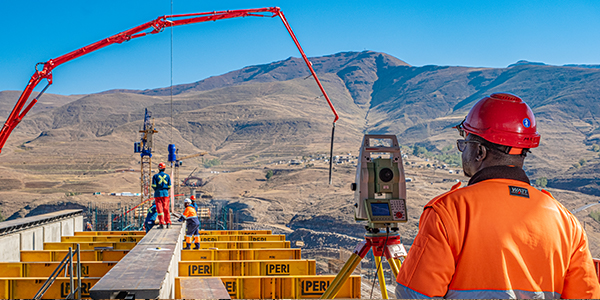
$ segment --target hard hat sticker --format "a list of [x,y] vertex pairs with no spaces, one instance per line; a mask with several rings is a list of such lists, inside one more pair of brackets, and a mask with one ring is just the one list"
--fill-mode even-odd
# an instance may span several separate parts
[[529,119],[528,118],[524,118],[523,121],[523,123],[524,127],[529,128],[531,125],[531,123]]

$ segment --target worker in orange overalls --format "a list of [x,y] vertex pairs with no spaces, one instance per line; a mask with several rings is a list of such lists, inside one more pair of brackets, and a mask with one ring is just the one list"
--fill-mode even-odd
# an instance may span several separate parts
[[168,229],[171,222],[170,218],[169,205],[170,200],[169,197],[169,191],[171,187],[171,180],[169,175],[164,172],[166,168],[166,164],[162,162],[158,164],[159,172],[153,176],[151,185],[154,190],[154,195],[159,224],[158,229],[163,229],[165,224]]
[[425,207],[419,222],[419,231],[397,276],[396,298],[428,298],[432,297],[461,298],[600,298],[600,287],[584,230],[577,219],[548,192],[534,189],[522,168],[528,149],[538,147],[540,139],[532,110],[519,97],[506,93],[497,93],[483,98],[475,104],[463,122],[456,127],[465,139],[458,140],[457,147],[462,153],[462,163],[464,172],[470,179],[466,187],[459,188],[460,183],[447,192],[431,200]]
[[185,220],[186,222],[186,236],[185,238],[186,242],[186,246],[183,250],[189,250],[193,238],[195,245],[194,251],[200,248],[199,243],[199,227],[200,225],[196,210],[192,205],[192,201],[189,199],[184,200],[185,209],[183,215],[179,220],[181,222]]

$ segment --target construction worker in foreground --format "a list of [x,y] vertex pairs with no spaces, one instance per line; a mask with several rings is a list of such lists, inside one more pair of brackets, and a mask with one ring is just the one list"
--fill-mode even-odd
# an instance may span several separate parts
[[195,245],[194,251],[200,248],[199,243],[199,229],[200,223],[197,214],[196,209],[192,206],[192,202],[189,198],[184,200],[185,209],[183,215],[179,220],[181,222],[185,220],[186,222],[186,236],[185,238],[186,242],[186,246],[183,250],[189,250],[192,243],[193,238]]
[[157,210],[158,214],[158,219],[160,224],[158,228],[163,230],[165,223],[168,229],[171,223],[169,209],[169,191],[171,187],[171,180],[168,174],[164,173],[166,166],[164,162],[158,164],[159,173],[155,174],[152,179],[152,188],[155,190],[154,195]]
[[419,231],[397,277],[396,298],[428,298],[433,297],[456,298],[600,298],[600,286],[596,275],[585,232],[577,219],[548,192],[534,189],[522,168],[526,153],[539,145],[540,136],[536,130],[536,123],[531,109],[517,96],[505,93],[498,93],[485,97],[475,104],[463,122],[456,127],[464,138],[457,141],[458,150],[462,152],[462,163],[464,172],[470,179],[466,187],[459,188],[460,182],[447,192],[435,198],[425,205],[419,224]]

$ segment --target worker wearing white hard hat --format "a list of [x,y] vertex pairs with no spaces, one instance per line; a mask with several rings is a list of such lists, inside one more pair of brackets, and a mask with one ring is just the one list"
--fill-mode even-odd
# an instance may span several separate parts
[[186,238],[185,236],[186,243],[186,247],[182,248],[185,250],[189,250],[193,238],[195,245],[195,250],[200,249],[199,242],[199,225],[200,225],[196,210],[194,208],[192,205],[192,201],[187,197],[184,201],[185,209],[183,215],[180,219],[180,221],[186,220]]

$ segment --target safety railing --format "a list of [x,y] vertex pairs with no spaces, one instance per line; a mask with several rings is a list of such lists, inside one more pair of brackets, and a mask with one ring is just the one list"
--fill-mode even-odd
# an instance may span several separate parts
[[[65,278],[68,271],[70,282],[69,289],[69,293],[66,297],[66,299],[73,299],[77,293],[77,299],[80,300],[81,298],[81,269],[80,248],[78,243],[74,252],[70,246],[68,252],[61,262],[42,286],[33,298],[36,300],[41,299],[46,292],[52,285],[55,281],[59,274],[64,270]],[[75,254],[77,257],[76,267],[77,275],[77,288],[74,288],[74,282],[75,280],[73,274],[74,265],[73,258]]]

